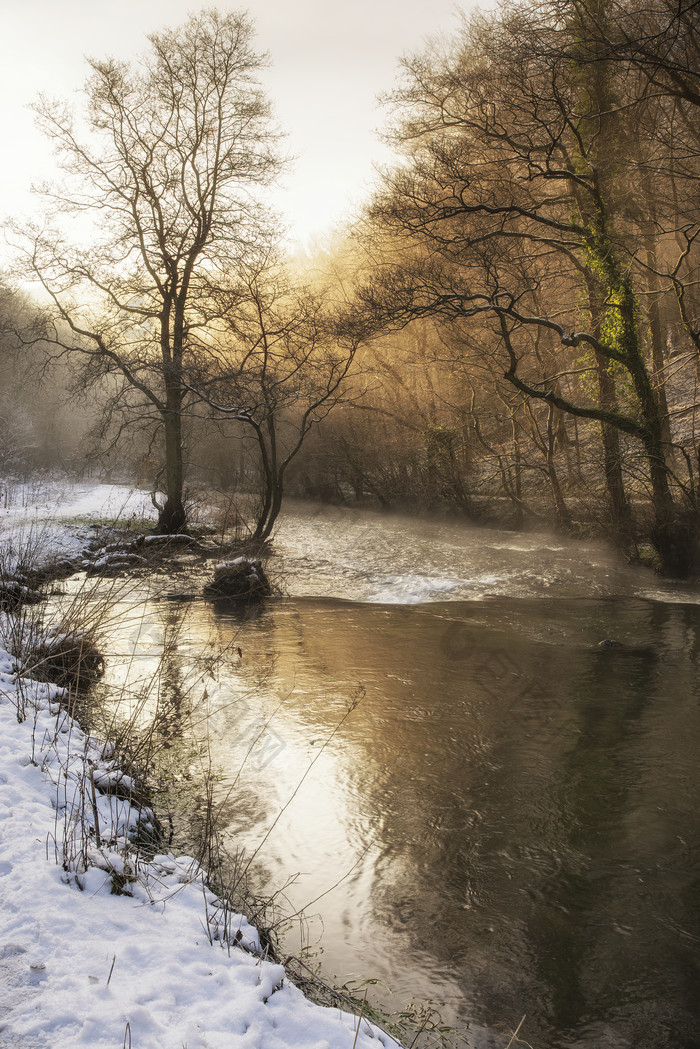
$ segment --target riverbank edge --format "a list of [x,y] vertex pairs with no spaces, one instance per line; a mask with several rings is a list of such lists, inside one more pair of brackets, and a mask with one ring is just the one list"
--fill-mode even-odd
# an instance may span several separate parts
[[[278,975],[276,990],[281,990],[286,983],[298,988],[310,1005],[321,1008],[332,1002],[333,1010],[353,1020],[355,1046],[359,1032],[392,1048],[400,1044],[384,1029],[390,1025],[366,1004],[325,983],[303,960],[288,956],[283,967],[265,929],[258,930],[244,915],[233,910],[232,901],[214,891],[215,878],[197,858],[159,851],[160,831],[158,816],[145,801],[154,793],[152,784],[133,775],[133,771],[120,761],[113,739],[99,741],[82,730],[73,689],[35,680],[21,670],[30,653],[18,651],[6,656],[0,686],[0,702],[12,705],[13,682],[18,725],[31,723],[30,764],[40,769],[46,781],[58,792],[61,779],[78,785],[69,808],[64,807],[63,823],[72,827],[79,839],[65,837],[61,847],[54,836],[55,858],[63,883],[82,892],[126,897],[154,905],[153,885],[175,877],[178,886],[193,885],[200,894],[203,922],[211,948],[217,944],[228,953],[245,953],[261,965],[272,966]],[[35,576],[42,586],[79,569],[78,564],[44,558]],[[51,748],[62,735],[74,744],[61,761],[51,757]],[[38,726],[48,712],[55,724],[51,730],[44,724],[43,741],[49,740],[49,750],[37,738]],[[33,608],[20,604],[14,614],[24,616]],[[56,825],[62,814],[56,802]],[[90,637],[89,624],[85,624],[85,637]],[[5,612],[2,617],[7,621],[13,614]]]

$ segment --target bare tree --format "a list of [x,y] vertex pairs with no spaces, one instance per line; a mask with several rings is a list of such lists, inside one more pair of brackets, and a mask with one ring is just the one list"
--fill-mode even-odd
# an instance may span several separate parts
[[279,261],[267,255],[240,273],[236,285],[218,294],[220,320],[215,338],[213,329],[203,332],[199,367],[192,377],[191,393],[205,403],[220,418],[236,421],[235,437],[247,432],[253,436],[257,447],[261,498],[252,532],[253,539],[263,541],[270,536],[282,505],[287,472],[313,427],[326,418],[344,397],[358,341],[343,336],[326,304],[328,295],[294,281]]
[[30,272],[41,282],[53,305],[42,333],[57,354],[69,353],[83,359],[86,383],[112,375],[123,404],[152,426],[162,441],[162,472],[166,498],[159,508],[159,529],[178,532],[187,521],[183,495],[185,479],[184,431],[191,398],[185,377],[203,341],[191,338],[215,320],[219,306],[216,290],[267,235],[267,219],[255,191],[276,176],[279,164],[269,110],[256,78],[265,60],[253,47],[251,22],[242,14],[220,16],[214,10],[191,16],[181,28],[149,35],[150,49],[135,68],[115,60],[89,61],[92,73],[85,87],[86,110],[82,126],[67,106],[42,99],[36,108],[41,126],[55,145],[67,178],[62,188],[43,190],[54,207],[54,218],[93,219],[94,238],[85,247],[49,226],[24,231],[23,247]]
[[[556,11],[570,26],[573,18],[584,31],[578,32],[573,48],[570,41],[557,40],[557,51],[565,51],[578,62],[597,64],[602,61],[621,66],[626,74],[631,67],[640,72],[652,91],[696,106],[700,106],[700,11],[696,0],[647,0],[643,4],[633,0],[551,0],[550,9]],[[541,53],[553,53],[542,40],[537,50]]]
[[[452,324],[479,318],[492,324],[489,352],[501,363],[501,375],[527,399],[545,403],[567,415],[599,423],[605,435],[622,434],[639,443],[644,451],[653,515],[652,536],[667,571],[682,571],[689,566],[685,533],[668,468],[665,403],[654,375],[648,326],[643,316],[639,275],[646,225],[639,218],[638,184],[643,167],[634,149],[630,112],[640,101],[635,89],[602,56],[597,64],[591,61],[587,8],[573,0],[568,4],[512,7],[499,16],[473,18],[444,55],[435,48],[406,62],[404,83],[391,99],[396,115],[391,135],[406,161],[389,174],[371,212],[372,228],[387,239],[380,268],[361,293],[360,325],[400,325],[428,315]],[[623,527],[628,512],[618,467],[619,445],[609,438],[606,453],[612,506]],[[601,19],[606,4],[601,0],[594,9]],[[693,491],[685,486],[685,493],[692,507]],[[552,434],[550,416],[545,453]]]

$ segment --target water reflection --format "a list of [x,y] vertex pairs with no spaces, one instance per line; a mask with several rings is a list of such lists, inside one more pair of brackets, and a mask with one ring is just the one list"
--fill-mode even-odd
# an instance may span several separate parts
[[[700,1009],[697,992],[700,922],[699,626],[700,604],[684,604],[679,589],[645,598],[652,578],[621,567],[608,553],[533,539],[415,525],[415,534],[391,522],[381,531],[362,518],[305,518],[282,534],[279,547],[290,590],[298,596],[269,602],[245,617],[226,604],[151,602],[141,619],[138,655],[111,662],[111,682],[155,679],[172,742],[192,729],[194,681],[207,698],[214,764],[224,771],[217,790],[234,845],[246,848],[256,875],[272,892],[299,873],[286,891],[292,909],[312,904],[311,936],[321,936],[323,970],[342,981],[376,976],[378,1000],[392,1007],[416,996],[442,1000],[446,1022],[458,1023],[477,1047],[502,1047],[525,1012],[524,1036],[535,1047],[686,1049],[699,1045]],[[428,594],[430,604],[357,603],[337,596],[378,597],[393,585],[394,596]],[[363,700],[336,732],[359,688]],[[624,642],[623,648],[600,648],[605,637]]]
[[[393,1001],[417,993],[444,999],[449,1017],[463,1022],[478,1045],[500,1045],[499,1024],[513,1025],[527,1011],[529,1041],[542,1046],[691,1046],[699,1008],[688,987],[700,930],[693,896],[698,874],[698,778],[692,741],[697,739],[697,609],[635,601],[561,601],[543,610],[526,600],[388,608],[329,601],[293,600],[270,606],[242,631],[246,647],[277,654],[268,702],[284,697],[274,723],[287,744],[283,761],[248,781],[248,789],[266,796],[274,780],[278,805],[284,803],[319,742],[327,738],[359,681],[367,695],[339,738],[330,745],[268,841],[272,878],[296,868],[304,873],[290,895],[301,906],[348,871],[370,842],[371,850],[338,891],[323,899],[327,970],[343,977],[375,974],[393,990]],[[597,642],[611,634],[632,640],[628,649],[601,649]]]

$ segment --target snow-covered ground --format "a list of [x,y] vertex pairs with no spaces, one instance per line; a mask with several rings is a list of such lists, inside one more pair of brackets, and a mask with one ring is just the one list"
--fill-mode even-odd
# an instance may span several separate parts
[[63,482],[59,480],[42,480],[24,483],[16,482],[0,482],[0,489],[4,490],[2,505],[2,517],[29,520],[36,519],[73,518],[100,519],[110,517],[128,521],[131,516],[150,516],[155,518],[155,511],[148,491],[117,485]]
[[46,560],[75,557],[81,552],[88,537],[90,523],[108,519],[127,526],[133,520],[151,520],[155,527],[157,514],[148,491],[133,489],[123,485],[111,485],[54,481],[16,482],[8,483],[0,479],[0,545],[23,545],[39,551],[40,557]]
[[[257,934],[242,915],[231,916],[206,887],[204,875],[192,858],[162,854],[147,862],[128,843],[139,821],[147,825],[153,814],[113,792],[121,774],[107,749],[85,735],[65,712],[57,686],[34,682],[18,673],[17,660],[0,647],[0,1048],[5,1049],[121,1049],[285,1049],[289,1047],[344,1049],[397,1046],[387,1035],[356,1016],[309,1002],[287,979],[284,968],[262,957]],[[46,538],[69,534],[54,519],[99,513],[104,494],[94,488],[33,513],[27,505],[5,518],[37,527],[53,515]],[[111,488],[107,494],[118,501],[121,496]]]

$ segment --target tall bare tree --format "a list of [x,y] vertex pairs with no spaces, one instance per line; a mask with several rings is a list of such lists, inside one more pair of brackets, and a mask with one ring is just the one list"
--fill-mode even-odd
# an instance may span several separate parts
[[606,18],[604,0],[584,6],[573,0],[568,4],[514,5],[499,15],[474,17],[443,54],[436,47],[406,62],[404,82],[391,99],[396,112],[392,136],[405,161],[389,174],[372,210],[373,230],[387,231],[387,246],[376,276],[360,293],[366,311],[379,327],[429,316],[460,324],[469,319],[491,320],[492,334],[488,347],[506,380],[526,398],[545,403],[570,416],[599,423],[606,439],[606,471],[613,508],[623,532],[629,514],[619,471],[617,433],[642,446],[653,513],[652,534],[662,562],[668,571],[683,571],[688,565],[687,536],[668,469],[665,402],[656,379],[637,276],[647,226],[639,217],[639,182],[644,169],[632,145],[630,112],[640,100],[602,54],[595,63],[590,52],[597,38],[587,22]]
[[256,190],[270,183],[278,171],[277,138],[257,76],[265,60],[254,48],[252,22],[243,14],[218,15],[214,10],[191,16],[180,28],[149,35],[150,48],[135,67],[111,59],[89,62],[92,72],[84,90],[86,109],[80,121],[66,105],[42,99],[36,108],[40,125],[55,145],[66,176],[63,187],[43,189],[54,208],[53,219],[92,220],[90,242],[80,246],[70,223],[25,231],[23,243],[29,270],[41,282],[53,305],[42,333],[57,354],[69,353],[83,359],[86,382],[112,375],[124,408],[151,423],[161,441],[164,502],[159,505],[159,529],[178,532],[186,523],[184,434],[191,395],[185,377],[202,343],[191,335],[205,329],[219,311],[217,288],[268,235],[267,220]]

